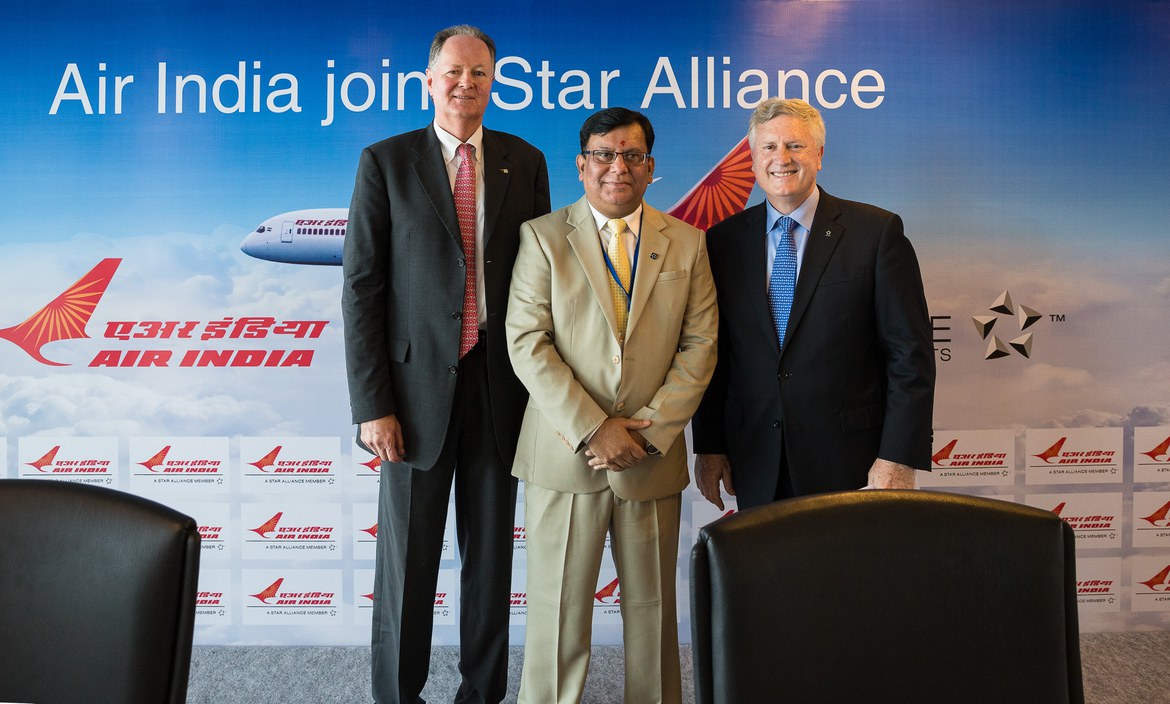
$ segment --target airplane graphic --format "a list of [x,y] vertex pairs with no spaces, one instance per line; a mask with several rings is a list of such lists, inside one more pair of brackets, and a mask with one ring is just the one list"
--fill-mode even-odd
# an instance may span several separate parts
[[45,365],[58,366],[67,366],[69,364],[51,361],[42,355],[41,348],[48,343],[64,340],[88,338],[85,328],[122,260],[118,258],[107,258],[102,260],[80,279],[23,322],[11,327],[0,329],[0,337],[14,343],[35,360]]
[[[348,222],[348,208],[314,208],[281,213],[266,220],[244,238],[239,248],[246,254],[259,259],[284,263],[341,266],[343,244]],[[755,182],[751,167],[750,148],[746,136],[679,200],[667,213],[702,230],[743,209],[752,191]]]

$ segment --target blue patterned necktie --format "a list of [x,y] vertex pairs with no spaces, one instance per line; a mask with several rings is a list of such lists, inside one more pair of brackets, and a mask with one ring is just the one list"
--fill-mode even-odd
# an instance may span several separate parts
[[780,233],[768,289],[769,302],[773,320],[781,350],[785,341],[785,333],[792,306],[796,281],[796,250],[792,230],[796,222],[788,216],[781,216],[773,226],[774,230],[778,229]]

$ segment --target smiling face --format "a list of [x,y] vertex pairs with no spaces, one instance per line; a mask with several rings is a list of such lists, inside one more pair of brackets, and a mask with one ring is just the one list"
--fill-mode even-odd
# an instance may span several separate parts
[[436,122],[446,131],[464,141],[480,126],[490,97],[494,71],[490,52],[483,40],[463,35],[455,35],[446,40],[433,65],[426,69],[428,90],[434,102]]
[[818,144],[808,123],[787,115],[781,115],[757,127],[752,148],[753,172],[757,181],[771,204],[781,213],[788,214],[800,206],[812,193],[816,185],[817,172],[822,168],[823,145]]
[[[612,164],[599,164],[590,156],[578,155],[576,160],[580,179],[583,183],[588,200],[600,212],[610,218],[626,217],[638,207],[653,176],[654,161],[652,156],[644,164],[637,166],[627,165],[623,157],[616,158]],[[633,124],[617,127],[605,134],[590,135],[585,150],[603,149],[618,152],[649,152],[641,125]]]

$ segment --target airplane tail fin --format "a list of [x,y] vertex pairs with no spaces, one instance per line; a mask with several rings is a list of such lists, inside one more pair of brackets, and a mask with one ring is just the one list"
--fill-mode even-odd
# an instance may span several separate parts
[[42,308],[18,325],[0,330],[0,337],[17,345],[38,362],[54,366],[68,366],[46,359],[41,353],[41,348],[48,343],[63,340],[88,338],[85,328],[121,261],[119,258],[105,258],[79,280]]
[[733,214],[740,212],[744,207],[755,183],[748,140],[744,138],[708,172],[680,201],[666,212],[700,229],[704,230]]

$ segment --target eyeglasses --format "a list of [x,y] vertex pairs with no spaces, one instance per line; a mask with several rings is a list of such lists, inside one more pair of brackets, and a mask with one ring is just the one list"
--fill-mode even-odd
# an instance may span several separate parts
[[617,152],[612,150],[598,149],[593,150],[585,150],[581,152],[582,155],[591,156],[596,163],[606,165],[613,164],[618,156],[621,156],[624,162],[628,166],[640,166],[646,164],[651,155],[647,152],[637,152],[633,151],[625,152]]

